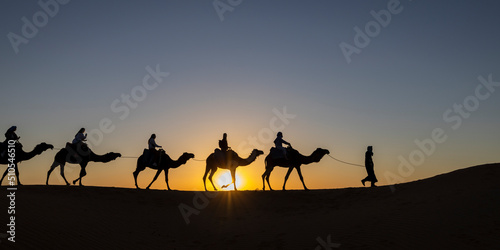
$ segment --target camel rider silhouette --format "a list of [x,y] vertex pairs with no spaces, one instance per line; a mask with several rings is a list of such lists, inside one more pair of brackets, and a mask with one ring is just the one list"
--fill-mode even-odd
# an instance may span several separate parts
[[72,142],[72,144],[76,144],[75,145],[81,142],[81,143],[85,143],[86,142],[87,134],[85,132],[85,128],[81,128],[75,136]]
[[157,166],[157,162],[159,157],[159,153],[158,150],[156,150],[157,147],[160,148],[162,147],[155,142],[156,136],[155,134],[152,134],[148,141],[148,148],[150,152],[150,161],[148,162],[152,163],[153,166]]
[[88,155],[88,147],[86,143],[87,134],[85,132],[85,128],[81,128],[74,137],[74,138],[71,143],[66,143],[66,148],[73,156],[77,158],[79,153],[82,155]]
[[227,135],[225,132],[223,135],[223,139],[221,140],[219,140],[219,145],[220,149],[224,152],[228,151],[229,147],[228,148]]
[[4,157],[7,150],[7,146],[9,141],[14,139],[16,146],[21,146],[22,148],[22,144],[18,141],[20,138],[15,132],[17,129],[17,127],[16,126],[12,126],[6,131],[5,136],[6,138],[2,145],[1,150],[1,157]]
[[283,136],[282,132],[278,132],[277,134],[277,138],[274,140],[275,148],[280,151],[281,151],[285,159],[288,159],[287,154],[286,148],[283,147],[283,144],[285,144],[291,147],[291,144],[288,142],[284,140],[283,141]]
[[21,138],[14,132],[18,129],[17,128],[16,126],[13,126],[9,128],[5,134],[6,139],[5,142],[8,142],[9,140],[13,140],[17,141]]
[[227,134],[225,133],[224,132],[222,140],[219,140],[219,146],[221,153],[219,153],[219,155],[218,159],[220,164],[223,165],[227,162],[229,154],[229,150],[230,148],[228,145],[227,138]]

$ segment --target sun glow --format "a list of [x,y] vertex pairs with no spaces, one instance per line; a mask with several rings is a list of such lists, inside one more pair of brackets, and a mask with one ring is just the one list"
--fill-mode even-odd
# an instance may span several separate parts
[[[216,185],[219,190],[226,191],[234,190],[234,185],[232,184],[225,188],[222,188],[222,186],[230,184],[232,181],[231,173],[229,171],[225,170],[225,171],[215,178],[216,181]],[[244,179],[236,172],[235,176],[236,182],[236,187],[241,190],[244,186]]]

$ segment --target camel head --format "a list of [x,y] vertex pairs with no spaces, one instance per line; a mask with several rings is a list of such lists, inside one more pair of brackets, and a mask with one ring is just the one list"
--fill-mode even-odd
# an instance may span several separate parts
[[121,154],[119,153],[109,152],[111,153],[108,153],[104,155],[105,161],[102,161],[106,163],[107,162],[112,161],[119,157],[121,157]]
[[186,162],[190,159],[194,158],[195,156],[194,154],[190,153],[184,152],[179,159],[179,161]]
[[319,152],[323,154],[330,154],[330,151],[326,149],[319,148],[318,147],[315,151]]
[[260,150],[256,149],[253,149],[252,154],[255,154],[256,156],[256,157],[261,155],[265,153],[264,152]]
[[54,148],[53,145],[45,143],[46,142],[43,142],[39,144],[35,147],[34,152],[37,152],[35,153],[40,154],[45,151],[49,149],[53,149]]
[[320,148],[318,148],[313,152],[312,156],[313,155],[315,159],[317,159],[318,162],[323,156],[328,154],[330,153],[329,150]]

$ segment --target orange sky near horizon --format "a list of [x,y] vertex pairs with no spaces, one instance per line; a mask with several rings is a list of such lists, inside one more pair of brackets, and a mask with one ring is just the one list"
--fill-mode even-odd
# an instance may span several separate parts
[[[169,171],[170,188],[178,190],[203,190],[204,161],[217,147],[223,133],[227,133],[229,146],[242,157],[247,157],[254,147],[265,152],[255,162],[236,171],[241,179],[241,190],[261,189],[265,158],[278,131],[302,154],[309,155],[317,148],[328,149],[334,157],[344,161],[363,165],[366,146],[373,145],[375,170],[380,185],[417,180],[480,164],[499,162],[500,122],[500,33],[496,32],[500,19],[498,1],[462,1],[452,4],[442,1],[401,1],[383,26],[373,13],[388,13],[388,1],[247,1],[227,12],[223,21],[211,1],[70,1],[60,7],[57,14],[33,33],[24,21],[43,16],[44,12],[37,1],[9,1],[0,8],[0,29],[5,36],[0,41],[0,85],[0,135],[15,124],[25,150],[32,150],[37,143],[46,142],[62,149],[82,127],[87,129],[91,149],[98,154],[117,152],[129,157],[138,157],[143,151],[151,134],[157,134],[157,142],[174,160],[185,152],[194,153],[196,160]],[[360,187],[366,173],[365,168],[344,164],[325,156],[320,162],[302,166],[303,179],[309,189]],[[135,188],[133,174],[137,159],[124,157],[108,163],[89,163],[83,185]],[[20,179],[25,185],[43,185],[57,150],[51,150],[19,165]],[[281,190],[287,169],[276,166],[270,177],[272,188]],[[147,169],[139,174],[139,187],[146,188],[156,171]],[[65,171],[68,182],[76,179],[81,171],[78,165],[66,164]],[[287,189],[304,189],[295,170],[288,179]],[[64,184],[57,168],[50,177],[50,185]],[[152,189],[167,189],[163,173],[153,185]],[[220,190],[220,176],[228,170],[218,170],[215,179]],[[11,41],[14,34],[27,40]]]
[[[190,160],[185,164],[176,169],[169,169],[169,183],[171,188],[175,190],[204,190],[202,178],[205,170],[205,159],[215,148],[222,132],[214,133],[204,137],[200,135],[194,136],[183,141],[179,133],[170,133],[168,137],[160,131],[155,131],[158,136],[157,141],[173,159],[177,159],[183,152],[195,153],[195,159],[200,161]],[[301,166],[305,182],[309,189],[324,189],[354,187],[361,187],[360,180],[366,176],[365,168],[343,164],[325,156],[320,162]],[[335,140],[328,136],[310,138],[314,136],[298,136],[296,132],[302,127],[299,120],[295,126],[292,121],[283,131],[287,140],[304,155],[308,155],[318,147],[329,149],[332,156],[350,162],[363,165],[365,148],[360,142],[349,142],[348,138],[342,139],[341,133],[334,137],[339,141],[345,141],[344,145],[336,145],[330,142]],[[83,185],[135,188],[132,173],[135,169],[136,158],[119,158],[109,163],[99,163],[91,162],[87,167],[87,176],[83,178]],[[406,182],[429,177],[457,169],[485,163],[473,159],[452,161],[446,151],[453,151],[454,145],[443,144],[439,145],[435,155],[430,156],[422,166],[416,166],[413,174],[402,180]],[[56,150],[49,150],[29,161],[20,163],[20,177],[23,184],[34,185],[44,184],[47,171],[52,163]],[[237,174],[240,179],[238,186],[239,190],[262,190],[261,176],[264,171],[264,159],[273,143],[265,141],[260,149],[266,153],[258,157],[254,163],[237,169]],[[397,168],[398,164],[397,154],[403,150],[381,146],[377,142],[374,146],[374,153],[375,171],[379,180],[379,185],[385,185],[389,183],[384,175],[387,171],[398,174]],[[115,139],[110,138],[103,141],[101,145],[93,147],[96,153],[101,154],[108,152],[118,152],[127,157],[138,157],[147,142],[148,136],[144,133],[141,139],[139,135],[129,134],[130,141],[139,142],[137,145],[115,144],[110,143]],[[255,130],[254,135],[245,133],[241,131],[230,131],[228,139],[234,150],[240,149],[239,155],[244,158],[248,156],[252,147],[244,146],[249,142],[248,135],[258,137],[258,132],[267,127]],[[286,172],[286,168],[276,167],[270,177],[272,189],[281,190]],[[139,187],[145,188],[153,178],[156,171],[148,168],[138,176]],[[65,164],[65,176],[70,182],[78,177],[80,166],[73,164]],[[304,189],[294,169],[287,183],[287,189]],[[221,179],[221,176],[230,176],[228,170],[219,169],[213,179],[217,188],[221,191],[221,185],[230,183]],[[50,185],[64,185],[58,168],[50,175]],[[163,172],[151,188],[156,189],[167,189]],[[30,140],[22,138],[26,149],[31,149],[35,144]],[[482,159],[495,158],[483,152]],[[207,179],[207,190],[213,190],[209,181]],[[61,147],[62,143],[53,143],[56,148]],[[408,152],[412,152],[416,146],[410,146]],[[269,111],[268,116],[271,120],[274,114]],[[118,136],[113,132],[109,137]],[[20,128],[20,132],[24,132],[24,128]],[[187,145],[193,141],[197,141],[191,145]],[[352,148],[356,148],[356,154]]]

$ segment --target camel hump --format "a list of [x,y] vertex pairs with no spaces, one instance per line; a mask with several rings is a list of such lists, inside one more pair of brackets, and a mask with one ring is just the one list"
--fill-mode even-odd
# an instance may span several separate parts
[[65,149],[69,152],[76,152],[76,145],[71,143],[72,142],[66,142],[66,144]]
[[71,152],[75,152],[89,154],[91,151],[87,144],[82,142],[77,143],[73,143],[67,142],[66,145],[66,149]]
[[217,149],[214,150],[214,155],[215,159],[220,163],[218,164],[224,165],[232,159],[236,159],[238,156],[235,152],[231,150],[223,151],[217,148]]
[[143,154],[145,158],[145,159],[149,159],[152,155],[152,154],[151,150],[150,150],[146,148],[143,150]]
[[224,161],[225,159],[225,157],[223,151],[218,148],[217,147],[214,151],[214,155],[216,159],[220,162]]

